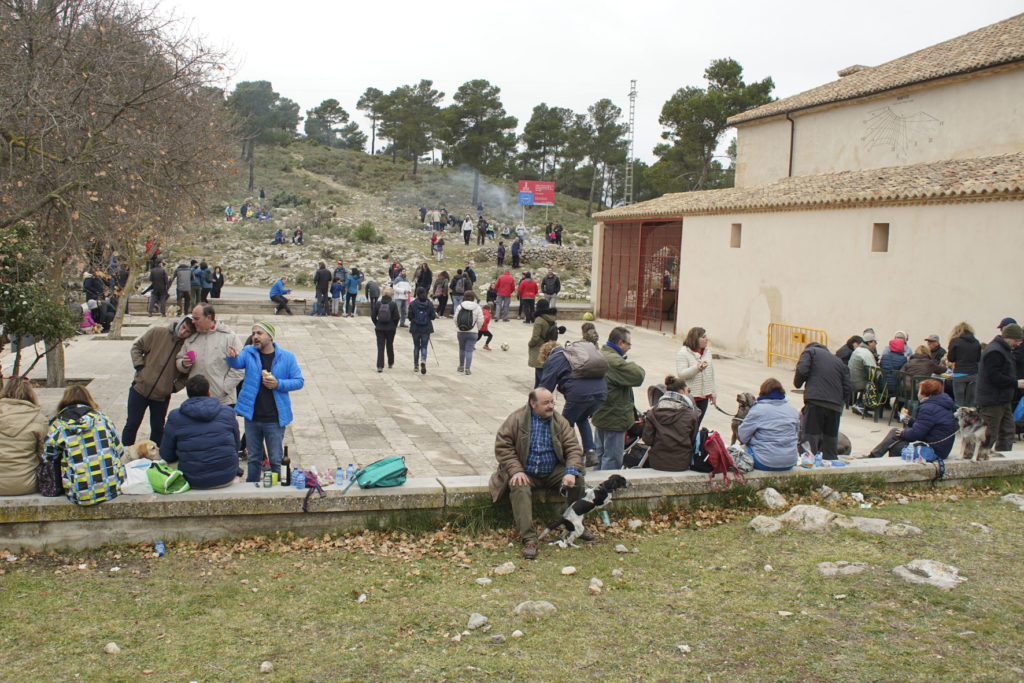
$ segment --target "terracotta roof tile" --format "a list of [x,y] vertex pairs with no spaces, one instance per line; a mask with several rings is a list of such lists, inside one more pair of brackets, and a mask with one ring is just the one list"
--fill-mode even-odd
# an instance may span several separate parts
[[760,186],[668,194],[652,200],[596,213],[595,218],[607,222],[617,219],[631,219],[726,213],[854,207],[865,203],[946,202],[967,199],[1024,199],[1024,152],[1005,155],[795,177]]
[[941,77],[953,76],[1000,65],[1024,61],[1024,13],[1002,21],[874,67],[865,67],[837,80],[790,97],[784,98],[730,117],[728,124],[734,125],[815,106],[861,97]]

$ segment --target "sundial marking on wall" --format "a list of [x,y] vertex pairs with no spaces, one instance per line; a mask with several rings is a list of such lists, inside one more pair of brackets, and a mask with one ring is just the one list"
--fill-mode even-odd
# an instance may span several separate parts
[[910,148],[915,147],[920,143],[930,143],[936,137],[943,122],[935,117],[923,111],[910,114],[897,113],[890,105],[869,112],[869,116],[864,122],[867,132],[861,139],[865,142],[868,149],[883,147],[893,151],[901,161],[905,159]]

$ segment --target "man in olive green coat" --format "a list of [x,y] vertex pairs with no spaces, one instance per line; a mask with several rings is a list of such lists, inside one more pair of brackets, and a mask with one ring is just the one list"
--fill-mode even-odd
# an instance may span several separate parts
[[607,341],[601,350],[609,364],[609,370],[605,376],[608,392],[606,400],[590,419],[596,431],[595,444],[599,461],[597,469],[602,470],[621,469],[624,449],[625,432],[635,422],[633,390],[644,382],[645,370],[635,363],[627,360],[625,355],[631,347],[631,335],[625,327],[616,327],[611,330]]
[[[497,432],[495,443],[495,456],[499,467],[490,477],[489,490],[495,504],[508,490],[515,524],[523,543],[523,557],[533,560],[537,554],[537,535],[532,512],[532,493],[533,489],[567,490],[571,503],[583,495],[582,449],[578,442],[572,425],[554,409],[554,397],[546,388],[538,388],[530,393],[528,405],[518,409],[508,416]],[[585,541],[594,539],[586,532],[579,537]]]

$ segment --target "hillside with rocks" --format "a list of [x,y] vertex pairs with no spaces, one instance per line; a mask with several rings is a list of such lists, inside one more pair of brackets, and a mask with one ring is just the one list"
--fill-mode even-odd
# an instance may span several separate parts
[[[180,234],[168,237],[161,251],[167,264],[197,259],[223,268],[227,286],[268,287],[277,277],[286,276],[294,287],[307,287],[318,262],[336,263],[337,259],[380,282],[394,258],[411,269],[426,259],[435,273],[446,270],[452,273],[469,261],[478,273],[478,283],[492,282],[497,270],[495,256],[502,224],[514,229],[524,212],[516,203],[515,184],[481,177],[479,199],[484,203],[484,216],[496,229],[495,239],[482,246],[464,245],[461,233],[444,232],[444,260],[439,264],[430,254],[430,233],[419,222],[419,207],[444,207],[456,215],[477,215],[472,205],[472,172],[423,165],[414,177],[410,165],[361,154],[296,143],[288,147],[261,149],[256,157],[255,188],[264,187],[270,219],[224,220],[224,207],[230,203],[237,215],[241,203],[255,199],[245,192],[249,169],[240,164],[236,192],[220,201],[211,201],[202,218],[184,227]],[[557,194],[555,208],[532,207],[525,212],[527,235],[520,271],[542,272],[550,266],[559,274],[566,298],[589,299],[592,221],[584,215],[585,202]],[[543,236],[546,221],[560,221],[565,228],[562,247],[548,244]],[[304,245],[290,243],[295,227],[303,228]],[[276,229],[284,231],[286,244],[271,245]]]

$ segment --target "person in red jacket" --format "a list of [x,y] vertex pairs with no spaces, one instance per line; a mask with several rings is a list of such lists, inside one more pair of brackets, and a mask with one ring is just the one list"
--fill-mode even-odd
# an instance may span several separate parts
[[515,282],[508,269],[505,269],[503,273],[495,280],[496,302],[495,320],[500,318],[503,322],[508,322],[508,318],[510,305],[511,296],[515,290]]
[[538,285],[531,277],[530,272],[525,272],[519,285],[517,294],[520,300],[520,309],[524,316],[524,323],[529,324],[533,324],[535,315],[534,310],[535,299],[538,292]]
[[483,349],[487,350],[491,350],[489,344],[493,339],[493,335],[488,329],[492,316],[492,310],[495,304],[488,304],[482,308],[483,318],[483,323],[479,328],[477,341],[487,336]]

